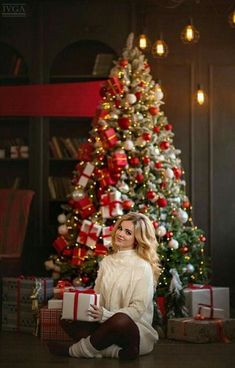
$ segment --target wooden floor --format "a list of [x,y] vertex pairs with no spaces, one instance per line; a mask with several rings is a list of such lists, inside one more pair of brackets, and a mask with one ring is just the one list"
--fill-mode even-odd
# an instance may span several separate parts
[[77,368],[117,368],[121,366],[139,368],[231,368],[235,367],[235,341],[228,343],[196,344],[176,342],[165,340],[160,340],[151,354],[141,357],[135,361],[123,362],[113,359],[78,359],[63,357],[57,357],[50,354],[47,349],[46,345],[40,342],[39,338],[26,334],[20,334],[2,331],[0,334],[0,368],[58,368],[62,367]]

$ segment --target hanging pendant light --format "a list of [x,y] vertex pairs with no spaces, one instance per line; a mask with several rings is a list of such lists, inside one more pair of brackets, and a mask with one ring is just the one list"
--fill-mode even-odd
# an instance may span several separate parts
[[197,102],[199,105],[203,105],[205,101],[205,94],[203,89],[201,85],[199,84],[198,83],[196,94],[196,98]]
[[138,47],[143,51],[147,51],[150,47],[150,42],[147,36],[143,33],[138,37]]
[[188,44],[197,43],[200,37],[199,31],[195,28],[193,24],[192,19],[190,19],[188,23],[183,29],[181,33],[181,38],[182,42]]
[[229,14],[228,19],[229,23],[232,28],[234,28],[235,26],[235,9]]
[[162,35],[161,35],[159,39],[153,44],[152,49],[152,53],[153,57],[158,58],[164,58],[168,55],[169,49],[168,51],[168,47],[165,41],[163,40]]

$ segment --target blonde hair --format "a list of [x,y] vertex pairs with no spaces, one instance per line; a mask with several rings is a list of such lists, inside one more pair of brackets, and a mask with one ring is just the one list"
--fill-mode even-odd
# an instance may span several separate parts
[[159,258],[157,252],[158,243],[155,234],[155,230],[152,223],[149,218],[145,215],[140,213],[133,212],[129,212],[120,218],[116,223],[113,230],[112,235],[112,248],[114,253],[118,252],[118,249],[115,244],[115,235],[118,228],[120,224],[124,221],[129,221],[133,222],[134,226],[135,248],[138,255],[145,260],[150,263],[152,269],[155,282],[156,284],[160,274],[160,269]]

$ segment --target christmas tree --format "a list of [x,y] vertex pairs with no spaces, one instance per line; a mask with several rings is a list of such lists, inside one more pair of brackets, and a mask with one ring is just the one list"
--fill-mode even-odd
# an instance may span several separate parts
[[[130,35],[121,57],[116,62],[110,73],[109,79],[103,83],[100,91],[101,101],[93,120],[88,142],[82,145],[78,152],[78,161],[72,177],[73,190],[59,217],[58,236],[52,244],[58,253],[46,262],[46,267],[53,270],[54,276],[71,280],[75,286],[91,286],[94,282],[100,257],[104,256],[110,251],[112,226],[121,215],[129,211],[136,211],[144,213],[150,217],[156,230],[156,234],[159,244],[158,250],[161,261],[162,269],[157,290],[158,295],[167,296],[171,295],[172,273],[176,274],[183,286],[193,282],[204,283],[207,279],[208,273],[204,251],[206,239],[202,231],[194,225],[191,215],[192,207],[186,192],[186,185],[180,158],[180,150],[174,147],[172,126],[161,110],[163,95],[160,85],[153,80],[150,73],[150,67],[144,55],[137,47],[133,47],[133,35]],[[174,289],[169,305],[171,305],[175,295],[183,295]],[[180,298],[176,299],[176,304],[180,302]]]

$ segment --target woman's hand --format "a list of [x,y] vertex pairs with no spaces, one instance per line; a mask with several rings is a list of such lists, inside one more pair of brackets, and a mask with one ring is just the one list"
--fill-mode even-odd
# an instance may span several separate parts
[[89,316],[93,317],[94,321],[101,321],[102,319],[103,314],[103,310],[102,307],[97,307],[99,306],[93,305],[91,304],[89,309],[88,312]]

